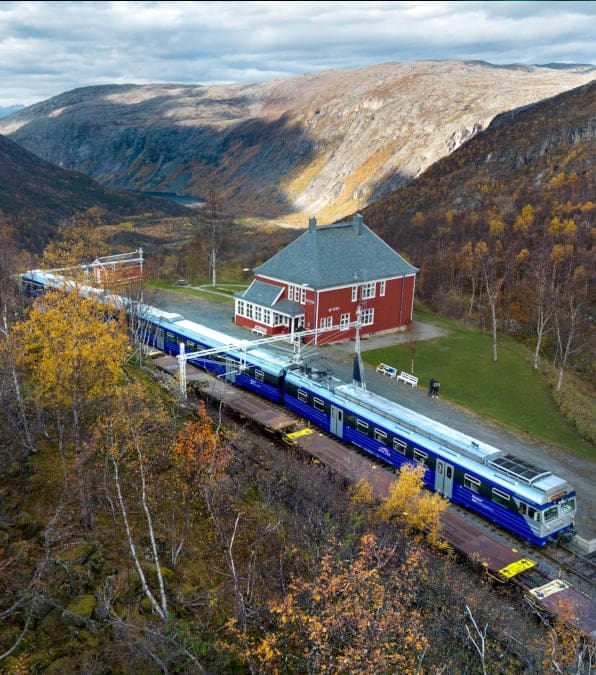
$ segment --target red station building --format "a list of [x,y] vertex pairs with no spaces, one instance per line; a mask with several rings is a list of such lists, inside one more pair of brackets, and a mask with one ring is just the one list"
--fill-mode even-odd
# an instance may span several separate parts
[[361,215],[356,215],[349,221],[318,227],[315,218],[310,218],[308,230],[267,261],[253,270],[255,277],[248,289],[235,295],[235,323],[266,336],[317,329],[327,329],[323,333],[306,341],[324,343],[336,342],[356,337],[354,325],[360,313],[360,336],[384,334],[406,328],[412,318],[416,274],[418,270],[407,262],[366,226]]

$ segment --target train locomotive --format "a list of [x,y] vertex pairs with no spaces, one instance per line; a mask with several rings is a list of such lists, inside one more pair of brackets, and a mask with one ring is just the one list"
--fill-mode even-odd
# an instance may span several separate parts
[[[155,349],[177,356],[183,343],[185,352],[196,355],[189,359],[191,363],[233,384],[286,407],[330,434],[394,468],[417,463],[424,465],[425,486],[536,546],[571,537],[575,533],[574,520],[577,507],[574,489],[566,480],[516,457],[356,385],[344,383],[328,372],[313,369],[275,349],[256,346],[189,320],[183,316],[150,306],[136,304],[136,337]],[[24,293],[35,296],[48,287],[58,288],[67,285],[66,280],[58,275],[37,270],[21,275]],[[102,301],[130,308],[127,298],[106,294],[92,287],[78,286],[78,292],[95,295]]]

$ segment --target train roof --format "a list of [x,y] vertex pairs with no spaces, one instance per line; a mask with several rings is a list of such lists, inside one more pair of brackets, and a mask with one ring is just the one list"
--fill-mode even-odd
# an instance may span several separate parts
[[226,347],[224,351],[231,356],[240,360],[248,359],[252,363],[263,368],[270,368],[280,371],[286,368],[291,362],[291,358],[257,347],[251,347],[251,341],[235,338],[219,331],[210,328],[187,319],[180,315],[176,315],[180,317],[173,322],[172,329],[192,340],[202,341],[207,343],[211,348]]
[[305,387],[315,390],[323,396],[348,405],[354,412],[384,428],[393,428],[397,433],[410,439],[412,443],[451,458],[463,468],[480,475],[530,501],[542,504],[572,489],[568,482],[546,470],[539,469],[527,462],[418,413],[374,393],[351,384],[342,383],[334,378],[325,378],[317,382],[300,370],[288,374],[288,378],[303,382]]

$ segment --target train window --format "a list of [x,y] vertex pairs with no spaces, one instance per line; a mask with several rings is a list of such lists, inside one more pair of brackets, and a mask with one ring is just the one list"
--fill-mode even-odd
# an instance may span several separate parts
[[425,464],[428,457],[428,454],[419,450],[415,449],[414,448],[413,455],[414,459],[418,462],[422,464]]
[[255,368],[254,375],[255,379],[262,381],[264,380],[264,373],[262,370],[256,369]]
[[510,496],[507,494],[493,487],[492,494],[492,501],[498,504],[507,506],[510,500]]
[[518,507],[518,511],[521,515],[525,515],[527,512],[527,506],[524,502],[520,502]]
[[558,507],[555,505],[545,510],[543,514],[544,522],[547,523],[557,518],[558,516]]
[[466,474],[464,474],[464,487],[469,489],[476,493],[480,493],[480,487],[481,483],[479,479],[473,477]]
[[357,430],[362,432],[363,433],[368,434],[368,431],[369,427],[368,423],[363,421],[359,419],[357,419]]
[[535,509],[533,507],[529,507],[528,510],[528,516],[533,520],[537,522],[539,521],[539,512]]
[[451,466],[448,466],[446,470],[446,477],[449,479],[451,479],[453,474],[453,470]]
[[177,337],[170,331],[166,331],[165,336],[166,340],[167,340],[172,342],[177,341]]
[[324,411],[325,408],[324,401],[318,398],[314,397],[313,400],[313,404],[315,408],[316,409],[320,411]]
[[574,497],[560,503],[560,507],[562,515],[569,513],[574,512],[576,507]]
[[394,438],[393,441],[393,449],[403,454],[405,454],[407,445],[403,442],[396,438]]
[[385,444],[387,439],[387,433],[381,430],[375,428],[374,431],[374,439],[379,442]]
[[303,402],[307,402],[308,400],[308,394],[305,392],[299,389],[298,388],[297,395],[299,400]]

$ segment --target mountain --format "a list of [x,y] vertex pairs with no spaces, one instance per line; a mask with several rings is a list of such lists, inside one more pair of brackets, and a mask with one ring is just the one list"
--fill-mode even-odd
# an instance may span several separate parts
[[133,193],[107,189],[86,175],[57,167],[40,158],[6,137],[0,135],[0,213],[16,224],[17,234],[20,245],[33,252],[39,252],[49,240],[61,221],[80,211],[84,211],[94,206],[98,206],[105,211],[105,220],[109,222],[128,216],[143,214],[182,215],[190,212],[184,208],[172,202]]
[[303,224],[307,213],[328,221],[352,213],[411,180],[490,124],[499,113],[539,101],[592,80],[593,67],[497,66],[475,62],[426,61],[407,63],[388,63],[355,70],[337,70],[251,85],[192,86],[173,84],[97,86],[74,90],[32,106],[0,121],[0,131],[54,164],[84,172],[109,187],[205,195],[214,190],[235,215],[262,217]]
[[4,107],[0,107],[0,118],[5,117],[18,111],[24,108],[24,105],[20,104],[15,104],[8,106]]
[[477,218],[495,207],[505,216],[518,213],[527,202],[538,208],[544,204],[566,204],[565,208],[570,214],[574,204],[587,204],[581,209],[585,218],[594,209],[587,206],[594,198],[593,166],[596,160],[596,80],[588,84],[539,102],[497,116],[486,130],[468,141],[449,156],[437,162],[414,181],[371,205],[363,211],[367,224],[387,238],[389,242],[402,248],[406,239],[412,242],[411,255],[417,247],[421,255],[428,247],[428,231],[420,230],[420,239],[416,241],[416,227],[410,227],[416,215],[423,216],[432,230],[439,223],[445,224],[446,214],[464,221],[466,216]]

